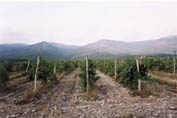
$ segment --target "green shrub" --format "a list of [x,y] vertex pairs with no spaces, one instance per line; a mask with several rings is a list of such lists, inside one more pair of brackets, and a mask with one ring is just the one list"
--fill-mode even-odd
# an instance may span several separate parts
[[[54,74],[53,75],[53,70],[54,66],[53,63],[43,59],[40,59],[40,62],[37,77],[38,75],[38,80],[40,80],[44,83],[46,83],[51,80],[56,80],[56,78]],[[36,64],[34,64],[30,70],[28,74],[29,74],[29,78],[32,80],[33,80],[35,75],[36,69]]]
[[122,85],[132,89],[137,89],[138,85],[138,79],[147,79],[147,71],[144,65],[142,63],[140,66],[140,72],[137,71],[137,66],[135,60],[126,60],[126,63],[125,63],[123,71],[121,73],[121,80],[120,82]]
[[9,78],[9,74],[7,70],[6,69],[3,64],[0,64],[0,87],[5,87],[7,82],[8,82]]
[[[97,76],[96,75],[96,67],[92,60],[88,60],[90,61],[88,62],[89,64],[89,68],[88,66],[89,70],[89,79],[90,87],[92,88],[96,87],[95,86],[96,81],[100,78]],[[86,84],[87,86],[86,79],[86,61],[83,61],[81,65],[80,64],[81,70],[81,71],[79,75],[80,79],[80,83],[83,91],[85,92],[86,90]]]

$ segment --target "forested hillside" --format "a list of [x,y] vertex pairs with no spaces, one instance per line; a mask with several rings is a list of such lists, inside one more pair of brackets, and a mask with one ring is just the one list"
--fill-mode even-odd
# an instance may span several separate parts
[[56,43],[42,42],[31,45],[19,44],[0,44],[0,59],[35,59],[38,55],[47,59],[53,60],[62,59],[79,59],[83,58],[87,55],[88,55],[93,58],[113,57],[116,56],[120,57],[131,56],[142,55],[149,56],[168,55],[173,54],[173,50],[177,50],[177,36],[168,36],[170,37],[166,37],[156,40],[145,41],[133,42],[126,42],[111,40],[102,40],[83,46],[77,46],[60,44]]

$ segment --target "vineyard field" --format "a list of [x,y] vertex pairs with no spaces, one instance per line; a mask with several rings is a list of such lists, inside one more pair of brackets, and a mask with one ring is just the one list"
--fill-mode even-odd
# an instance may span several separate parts
[[[36,60],[28,61],[1,61],[1,76],[7,80],[1,79],[0,106],[0,117],[26,117],[24,118],[32,117],[36,118],[41,117],[50,117],[54,118],[73,117],[75,118],[80,117],[107,117],[111,118],[118,117],[122,118],[145,117],[169,117],[169,113],[174,118],[177,114],[176,110],[177,84],[177,79],[173,72],[173,64],[174,62],[172,58],[153,58],[149,57],[139,58],[121,58],[99,59],[93,59],[87,58],[82,60],[62,61],[49,61],[39,57],[39,64]],[[36,90],[34,89],[36,82]]]

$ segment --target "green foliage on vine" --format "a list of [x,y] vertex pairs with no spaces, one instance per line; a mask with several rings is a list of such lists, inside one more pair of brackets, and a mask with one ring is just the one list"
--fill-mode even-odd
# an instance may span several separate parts
[[7,82],[8,82],[9,78],[9,73],[3,64],[0,64],[0,88],[4,88],[5,87]]
[[[89,71],[88,70],[89,75],[89,79],[90,87],[93,88],[95,87],[96,82],[99,78],[100,77],[96,76],[96,66],[93,61],[94,60],[88,60],[89,66],[88,65]],[[85,93],[87,84],[86,81],[86,61],[82,61],[80,65],[80,67],[81,71],[79,75],[80,79],[80,84],[83,91],[84,91]]]

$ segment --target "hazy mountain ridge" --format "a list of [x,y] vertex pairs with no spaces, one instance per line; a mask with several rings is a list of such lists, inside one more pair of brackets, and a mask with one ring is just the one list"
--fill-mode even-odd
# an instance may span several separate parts
[[[84,56],[89,55],[93,55],[98,52],[102,53],[106,53],[112,55],[120,56],[129,55],[147,55],[164,54],[173,54],[173,50],[177,50],[177,36],[167,36],[169,37],[165,37],[155,40],[140,41],[134,42],[126,42],[111,40],[101,40],[91,44],[89,44],[78,49],[77,50],[74,58],[78,58],[82,57],[80,55]],[[92,52],[92,54],[89,53]]]
[[76,59],[83,58],[87,55],[92,58],[96,58],[111,57],[117,56],[136,55],[146,55],[167,54],[173,54],[173,50],[177,50],[177,36],[168,36],[170,37],[165,37],[155,40],[142,41],[134,42],[127,42],[111,40],[105,40],[107,39],[96,41],[98,42],[88,44],[84,46],[65,45],[63,44],[51,42],[42,42],[31,45],[21,44],[0,44],[0,59],[33,59],[37,58],[38,55],[48,59],[54,60],[59,59]]
[[[51,45],[50,43],[46,42],[39,42],[41,43],[37,43],[32,45],[26,45],[23,47],[20,46],[16,49],[18,50],[10,50],[12,49],[5,50],[1,49],[1,48],[5,46],[7,44],[3,45],[0,45],[0,52],[2,50],[3,53],[0,53],[0,59],[32,59],[37,58],[38,55],[45,58],[54,60],[57,59],[65,59],[64,55],[63,57],[64,50],[62,49],[60,49]],[[16,45],[18,44],[13,44]],[[8,54],[10,55],[7,55]]]
[[82,46],[69,45],[62,44],[60,43],[51,42],[49,43],[55,47],[62,48],[68,50],[74,50]]

